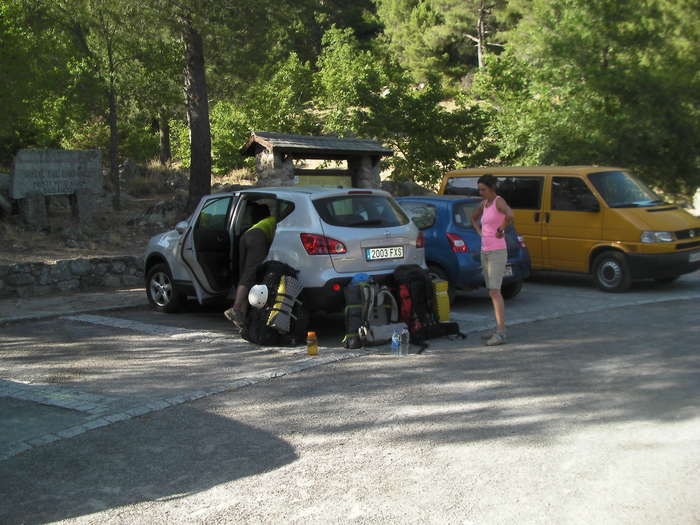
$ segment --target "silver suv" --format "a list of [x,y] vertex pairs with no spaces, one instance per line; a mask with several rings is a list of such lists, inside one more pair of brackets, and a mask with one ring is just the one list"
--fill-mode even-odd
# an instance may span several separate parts
[[299,278],[304,286],[303,301],[310,311],[338,311],[344,307],[343,287],[356,273],[365,272],[381,282],[399,265],[412,263],[425,267],[423,236],[388,192],[370,189],[336,189],[295,186],[275,188],[261,188],[204,196],[190,219],[177,224],[175,229],[155,236],[149,241],[145,254],[146,293],[153,308],[164,313],[178,311],[188,297],[196,297],[200,303],[209,299],[229,297],[238,279],[238,239],[251,225],[251,202],[264,203],[278,220],[276,233],[266,259],[284,262],[299,271]]

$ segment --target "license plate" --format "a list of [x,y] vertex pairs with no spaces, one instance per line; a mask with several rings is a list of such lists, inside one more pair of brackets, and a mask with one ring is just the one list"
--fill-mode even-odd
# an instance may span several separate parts
[[505,269],[505,271],[504,275],[509,277],[513,275],[512,265],[508,264]]
[[700,252],[697,252],[689,254],[689,262],[691,263],[700,261]]
[[404,257],[404,250],[403,246],[389,246],[391,247],[371,248],[366,248],[366,260],[370,261],[375,260],[396,259]]

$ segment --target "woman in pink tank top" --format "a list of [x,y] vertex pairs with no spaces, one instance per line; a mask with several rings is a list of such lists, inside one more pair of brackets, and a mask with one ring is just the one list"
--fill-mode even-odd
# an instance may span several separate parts
[[478,183],[479,192],[483,200],[472,216],[472,224],[481,237],[481,260],[483,276],[492,301],[497,324],[496,332],[489,334],[484,337],[488,346],[503,344],[506,340],[504,302],[500,290],[507,263],[507,247],[505,237],[505,228],[513,222],[513,213],[505,200],[496,193],[496,180],[493,175],[487,174],[479,178]]

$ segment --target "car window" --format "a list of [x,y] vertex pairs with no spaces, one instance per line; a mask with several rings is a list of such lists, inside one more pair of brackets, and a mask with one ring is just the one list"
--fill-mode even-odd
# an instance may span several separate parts
[[201,230],[225,230],[226,228],[228,212],[232,199],[229,197],[210,201],[204,206],[199,215],[196,226],[196,229]]
[[470,202],[466,203],[458,203],[453,206],[453,220],[459,227],[466,228],[473,228],[471,221],[472,214],[479,205],[479,202]]
[[313,201],[314,206],[323,221],[333,226],[356,227],[390,227],[408,224],[409,219],[398,204],[392,199],[379,195],[346,195],[318,199]]
[[576,177],[553,177],[552,182],[552,187],[551,204],[552,210],[567,211],[587,211],[591,209],[593,203],[597,203],[596,198],[586,185],[584,181]]
[[289,201],[282,200],[278,200],[278,222],[283,221],[287,216],[291,214],[295,207],[294,203]]
[[433,226],[435,222],[437,211],[435,206],[431,204],[419,202],[402,202],[401,206],[410,218],[416,225],[421,230],[429,228]]

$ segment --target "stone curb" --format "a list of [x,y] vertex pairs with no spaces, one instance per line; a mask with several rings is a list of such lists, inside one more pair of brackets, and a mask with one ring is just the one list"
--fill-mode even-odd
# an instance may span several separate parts
[[94,429],[105,427],[120,421],[124,421],[156,412],[164,409],[226,392],[231,392],[260,383],[320,366],[368,355],[368,352],[331,352],[323,355],[324,348],[319,348],[319,356],[306,358],[299,362],[282,368],[269,370],[252,376],[234,380],[231,384],[206,390],[199,390],[159,400],[148,402],[114,414],[104,415],[81,424],[70,427],[58,432],[48,433],[30,440],[10,443],[3,453],[0,453],[0,462],[37,447],[63,439],[71,438],[82,434]]

